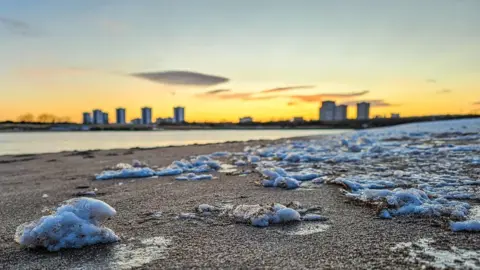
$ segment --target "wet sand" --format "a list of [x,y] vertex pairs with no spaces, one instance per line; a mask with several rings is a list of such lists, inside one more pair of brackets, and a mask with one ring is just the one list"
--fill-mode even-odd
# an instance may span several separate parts
[[[148,179],[93,181],[93,175],[100,172],[106,167],[121,162],[130,163],[134,158],[152,165],[165,166],[176,160],[192,155],[207,154],[217,151],[240,151],[247,145],[256,145],[263,142],[245,142],[149,149],[113,150],[82,152],[66,152],[47,154],[0,157],[0,269],[113,269],[135,267],[140,269],[201,268],[240,268],[247,269],[264,268],[287,269],[325,268],[344,269],[418,269],[422,266],[408,259],[408,252],[390,249],[400,242],[415,242],[420,239],[432,238],[437,249],[447,249],[451,246],[478,251],[480,247],[480,235],[473,233],[454,233],[443,227],[444,223],[439,220],[403,217],[386,220],[376,218],[375,210],[346,200],[337,186],[323,185],[315,189],[282,190],[264,188],[255,184],[261,177],[255,173],[245,176],[231,176],[221,173],[213,173],[219,178],[209,181],[177,181],[172,177]],[[76,250],[64,250],[54,253],[38,250],[24,250],[13,239],[16,227],[22,223],[36,219],[46,214],[41,211],[46,207],[50,208],[65,200],[72,198],[77,191],[98,189],[96,198],[105,201],[116,209],[118,214],[104,225],[115,231],[123,240],[116,244],[90,246]],[[317,233],[291,233],[299,230],[299,225],[272,226],[267,228],[257,228],[224,220],[183,220],[174,218],[181,212],[193,212],[195,207],[201,203],[216,204],[228,203],[239,204],[264,204],[276,202],[285,204],[291,201],[298,201],[304,204],[321,207],[321,213],[329,219]]]

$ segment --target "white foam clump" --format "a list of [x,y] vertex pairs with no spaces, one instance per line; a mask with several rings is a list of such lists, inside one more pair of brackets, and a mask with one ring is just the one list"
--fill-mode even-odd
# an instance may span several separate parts
[[211,212],[216,210],[217,209],[213,206],[208,204],[201,204],[197,207],[197,211],[200,213],[211,213]]
[[450,226],[452,230],[452,231],[456,232],[461,231],[480,232],[480,220],[466,220],[468,221],[452,222],[451,221]]
[[424,191],[412,188],[408,189],[398,188],[391,191],[383,189],[379,190],[373,190],[369,189],[363,190],[357,193],[349,193],[347,196],[365,201],[385,201],[387,205],[387,208],[382,210],[379,217],[386,218],[390,218],[389,214],[393,216],[408,215],[441,216],[448,216],[454,219],[465,219],[469,212],[470,205],[467,203],[447,200],[443,198],[430,199]]
[[[193,157],[189,160],[174,161],[172,164],[157,171],[149,168],[147,164],[138,161],[134,161],[134,166],[126,163],[120,163],[114,166],[110,169],[104,171],[96,176],[97,180],[123,179],[126,178],[143,178],[155,176],[177,176],[186,173],[204,173],[219,170],[221,166],[220,162],[214,160],[209,156],[202,155]],[[183,180],[204,180],[210,178],[204,175],[200,175],[194,179],[190,179],[195,177],[189,177],[189,179],[183,179],[183,176],[178,177]]]
[[189,174],[178,176],[174,179],[181,181],[192,181],[207,180],[211,180],[214,178],[213,175],[209,174],[205,174],[197,175],[193,173],[187,173]]
[[306,171],[298,173],[290,173],[279,167],[273,167],[275,168],[261,170],[262,174],[268,179],[262,181],[262,185],[265,187],[278,187],[286,189],[295,189],[301,186],[301,181],[309,181],[315,179],[319,177],[318,173]]
[[292,222],[301,221],[301,217],[299,213],[295,210],[291,208],[283,207],[277,204],[273,207],[267,207],[263,206],[256,204],[258,205],[240,205],[236,207],[233,211],[233,215],[236,221],[250,224],[256,227],[266,227],[272,224],[285,223]]
[[302,221],[326,221],[327,219],[326,217],[316,214],[307,214],[302,217]]
[[178,175],[183,173],[183,170],[179,168],[165,168],[161,170],[156,172],[155,174],[158,176],[173,176]]
[[116,210],[103,201],[91,198],[76,198],[65,201],[53,214],[41,217],[41,218],[32,222],[25,223],[17,227],[15,237],[15,241],[21,245],[28,248],[43,247],[50,251],[57,251],[64,248],[79,248],[84,246],[102,243],[118,242],[119,238],[111,229],[101,226],[102,223],[116,214]]
[[155,175],[155,171],[149,168],[132,168],[128,169],[124,169],[116,171],[114,170],[110,170],[104,171],[96,176],[96,180],[107,180],[114,179],[135,178],[139,178],[150,177]]

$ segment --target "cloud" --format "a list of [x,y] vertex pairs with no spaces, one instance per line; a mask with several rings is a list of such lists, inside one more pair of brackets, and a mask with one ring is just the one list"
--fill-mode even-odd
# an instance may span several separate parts
[[433,83],[433,84],[437,83],[437,80],[435,79],[427,79],[426,82],[429,83]]
[[178,85],[208,86],[211,86],[227,82],[230,80],[227,78],[213,75],[209,75],[195,72],[185,71],[166,71],[164,72],[148,72],[136,73],[128,74],[131,76],[144,79],[163,84]]
[[450,89],[443,89],[439,90],[435,93],[440,94],[444,94],[452,92],[452,90]]
[[236,100],[251,101],[268,100],[280,98],[289,98],[293,100],[289,104],[290,107],[297,104],[300,102],[319,102],[326,98],[347,98],[365,95],[370,91],[366,90],[358,92],[346,93],[331,93],[311,95],[261,95],[265,93],[264,91],[258,92],[234,93],[227,93],[220,91],[219,93],[214,90],[215,94],[209,94],[209,92],[203,93],[196,96],[206,98],[212,98],[226,100]]
[[0,17],[0,26],[3,26],[6,30],[12,34],[16,35],[25,36],[33,36],[37,34],[37,31],[29,24],[25,22],[5,17]]
[[399,104],[392,104],[387,102],[382,99],[376,99],[374,100],[357,100],[345,102],[342,103],[342,105],[352,106],[356,106],[358,104],[356,103],[365,102],[370,103],[370,106],[373,107],[385,107],[396,106]]
[[480,101],[476,101],[478,102],[474,102],[473,105],[480,105]]
[[301,85],[297,86],[281,87],[270,89],[269,89],[261,91],[261,93],[274,93],[283,92],[300,89],[310,89],[316,87],[313,85]]
[[218,90],[214,90],[208,91],[202,94],[209,95],[215,95],[221,93],[229,92],[232,90],[228,89],[216,89]]
[[218,95],[230,92],[232,90],[228,89],[215,89],[217,90],[206,91],[208,92],[199,93],[195,95],[196,97],[207,98]]
[[295,102],[291,101],[292,102],[288,102],[287,105],[290,106],[294,106],[298,104],[299,103]]
[[214,98],[224,100],[235,100],[250,101],[269,100],[281,97],[282,96],[254,96],[257,94],[253,92],[239,93],[223,93],[209,94],[207,93],[209,92],[198,95],[197,94],[198,97],[209,98]]
[[302,102],[320,102],[324,100],[325,99],[346,98],[361,96],[366,94],[369,93],[369,90],[364,90],[364,91],[348,93],[329,93],[310,95],[297,95],[289,96],[293,99]]

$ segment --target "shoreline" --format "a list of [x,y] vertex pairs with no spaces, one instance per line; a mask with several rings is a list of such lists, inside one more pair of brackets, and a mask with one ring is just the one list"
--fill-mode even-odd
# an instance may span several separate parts
[[49,131],[61,132],[70,131],[151,131],[156,129],[161,130],[172,130],[176,131],[185,130],[279,130],[338,129],[367,129],[379,127],[385,127],[411,123],[418,123],[436,121],[444,121],[460,119],[470,119],[479,118],[480,115],[472,114],[467,115],[444,115],[422,116],[416,116],[400,118],[373,118],[364,120],[350,119],[335,121],[306,120],[302,121],[255,122],[249,123],[194,123],[172,124],[151,124],[147,125],[119,124],[114,123],[102,125],[86,125],[79,123],[42,123],[34,122],[30,123],[24,122],[0,122],[0,132],[16,132]]
[[266,127],[254,128],[256,127],[248,128],[249,127],[241,128],[167,128],[145,129],[101,129],[79,130],[19,130],[0,130],[0,134],[3,133],[21,133],[42,132],[49,133],[49,132],[60,133],[75,132],[73,133],[84,132],[158,132],[181,131],[241,131],[256,131],[271,130],[275,131],[280,130],[284,131],[291,130],[293,131],[298,130],[355,130],[343,127],[331,127],[315,126],[311,127],[307,126],[305,127]]

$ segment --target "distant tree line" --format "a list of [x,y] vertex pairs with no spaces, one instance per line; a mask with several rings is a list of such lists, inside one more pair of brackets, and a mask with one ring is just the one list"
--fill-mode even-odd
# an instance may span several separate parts
[[61,116],[57,116],[52,114],[44,113],[37,115],[39,116],[34,116],[34,115],[30,113],[26,113],[28,114],[21,115],[17,118],[17,122],[26,123],[70,123],[70,117]]

